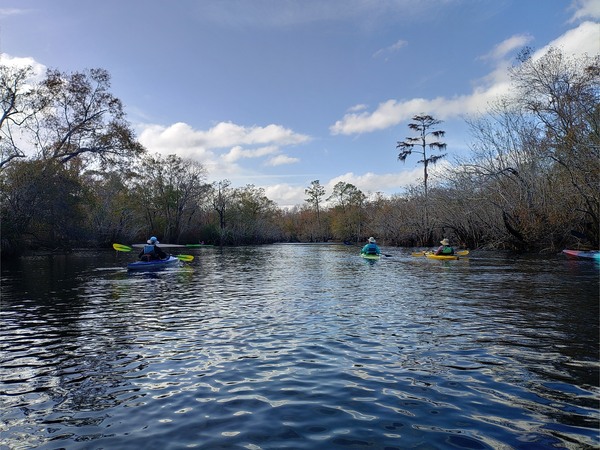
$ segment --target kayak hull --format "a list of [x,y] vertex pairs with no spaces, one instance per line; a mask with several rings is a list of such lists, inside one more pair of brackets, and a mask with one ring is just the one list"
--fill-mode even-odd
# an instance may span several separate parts
[[179,262],[179,259],[173,256],[169,256],[168,258],[164,259],[148,261],[139,261],[133,262],[128,264],[127,268],[131,271],[156,270],[161,268],[178,266]]
[[[454,255],[449,255],[451,260],[452,259],[457,259],[461,256],[465,256],[469,255],[469,250],[459,250],[454,253]],[[415,252],[411,253],[411,256],[416,257],[431,256],[435,256],[433,252],[427,251],[421,251],[419,252]],[[434,259],[446,259],[444,258],[439,258],[439,256],[445,256],[443,255],[438,255],[437,254],[438,258],[431,258]]]
[[571,250],[566,249],[562,251],[567,257],[571,258],[600,260],[600,251],[591,251]]
[[432,253],[428,253],[424,255],[429,259],[444,260],[458,260],[460,256],[456,255],[436,255]]
[[381,257],[381,255],[373,254],[361,254],[361,256],[363,259],[372,260],[379,260]]

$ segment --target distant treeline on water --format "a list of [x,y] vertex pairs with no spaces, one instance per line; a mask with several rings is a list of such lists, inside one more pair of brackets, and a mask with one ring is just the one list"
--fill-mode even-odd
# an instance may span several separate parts
[[14,256],[31,249],[109,248],[114,243],[144,242],[151,234],[168,243],[207,243],[219,245],[244,245],[283,242],[364,242],[370,235],[386,246],[433,246],[443,238],[467,248],[497,248],[524,251],[557,251],[568,246],[598,249],[600,232],[600,57],[571,58],[552,48],[541,58],[533,59],[525,49],[512,71],[512,95],[498,99],[483,116],[468,120],[472,138],[470,156],[433,175],[428,172],[446,150],[439,121],[426,114],[415,116],[408,130],[417,134],[389,146],[390,163],[417,153],[424,170],[422,181],[391,197],[376,193],[367,195],[350,183],[338,182],[329,193],[318,179],[305,186],[306,202],[293,208],[280,208],[257,186],[233,187],[228,179],[208,184],[204,165],[175,156],[150,155],[138,141],[125,117],[121,102],[110,93],[110,75],[102,68],[69,74],[50,70],[43,81],[31,85],[32,69],[0,66],[0,81],[4,95],[0,125],[1,257]]

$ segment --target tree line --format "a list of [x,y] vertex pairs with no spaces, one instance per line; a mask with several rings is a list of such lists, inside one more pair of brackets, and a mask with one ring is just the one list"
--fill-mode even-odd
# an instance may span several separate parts
[[114,242],[141,242],[155,234],[164,242],[239,245],[285,242],[362,241],[371,234],[386,246],[433,246],[443,237],[468,248],[496,248],[526,251],[555,251],[574,245],[598,249],[600,232],[600,56],[568,57],[555,48],[536,60],[526,48],[511,69],[511,93],[497,99],[482,116],[466,119],[472,135],[470,155],[431,173],[431,167],[447,156],[439,121],[427,113],[414,116],[408,128],[414,134],[396,142],[397,158],[402,163],[414,153],[421,157],[423,180],[390,198],[380,193],[365,193],[349,182],[338,182],[329,194],[318,179],[305,188],[305,203],[285,210],[266,197],[264,189],[251,185],[233,188],[229,180],[208,183],[204,165],[172,155],[152,155],[136,140],[120,101],[110,93],[110,75],[102,68],[71,73],[49,70],[42,81],[32,82],[32,68],[14,68],[0,63],[0,140],[1,250],[3,258],[36,249],[66,249],[78,247],[108,247]]

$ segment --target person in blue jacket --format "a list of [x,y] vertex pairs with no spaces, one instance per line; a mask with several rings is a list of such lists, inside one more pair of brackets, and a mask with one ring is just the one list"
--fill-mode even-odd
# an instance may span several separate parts
[[361,254],[373,254],[380,255],[381,253],[380,249],[376,243],[376,241],[373,237],[369,237],[368,242],[361,250]]
[[166,253],[158,247],[159,242],[155,236],[153,236],[147,241],[147,245],[145,245],[139,255],[139,259],[149,261],[151,260],[164,259],[167,257]]

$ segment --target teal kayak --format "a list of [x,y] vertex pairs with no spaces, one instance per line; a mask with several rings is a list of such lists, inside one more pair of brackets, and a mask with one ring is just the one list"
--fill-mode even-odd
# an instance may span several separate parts
[[127,266],[128,270],[136,271],[143,270],[154,270],[166,267],[173,267],[179,265],[180,259],[171,255],[164,259],[155,260],[147,261],[138,261],[130,263]]

